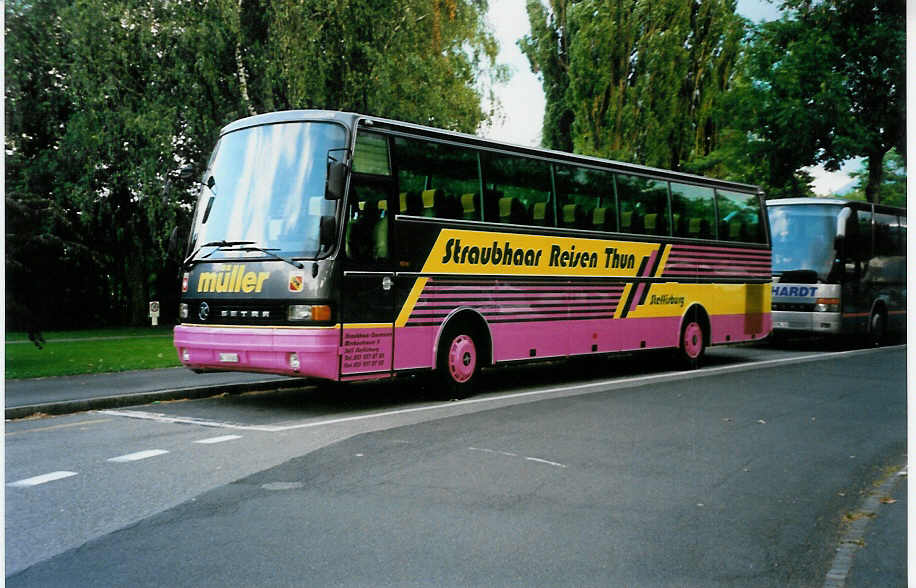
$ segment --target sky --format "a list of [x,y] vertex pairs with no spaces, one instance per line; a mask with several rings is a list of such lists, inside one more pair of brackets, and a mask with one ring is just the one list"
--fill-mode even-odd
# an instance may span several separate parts
[[[510,67],[511,77],[508,83],[495,87],[495,93],[502,106],[502,112],[490,127],[481,129],[481,134],[487,137],[525,146],[540,146],[545,100],[540,82],[531,69],[527,60],[515,42],[530,31],[524,0],[491,0],[488,19],[501,48],[498,61]],[[852,180],[848,174],[861,166],[861,160],[852,160],[839,172],[827,172],[821,168],[806,168],[815,178],[813,185],[814,192],[821,195],[827,195],[847,187]],[[781,15],[777,5],[764,0],[738,0],[737,12],[754,22],[777,19]]]

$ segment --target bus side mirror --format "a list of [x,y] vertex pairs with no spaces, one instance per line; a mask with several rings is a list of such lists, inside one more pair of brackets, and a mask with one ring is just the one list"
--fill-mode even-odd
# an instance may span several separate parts
[[346,163],[335,161],[329,162],[327,177],[325,196],[325,200],[342,200],[345,187],[348,169]]

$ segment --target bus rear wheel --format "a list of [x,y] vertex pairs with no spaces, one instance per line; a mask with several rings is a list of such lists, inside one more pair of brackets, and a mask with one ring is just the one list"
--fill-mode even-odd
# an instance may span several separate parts
[[696,369],[700,366],[705,350],[705,335],[702,324],[695,316],[688,319],[682,327],[677,354],[679,363],[682,369],[692,370]]
[[874,309],[869,319],[869,325],[868,342],[870,346],[877,347],[882,345],[886,336],[887,323],[884,313],[879,309]]
[[437,367],[440,383],[443,387],[441,396],[447,399],[465,398],[472,393],[480,368],[479,346],[470,329],[460,327],[447,329],[440,341],[437,363]]

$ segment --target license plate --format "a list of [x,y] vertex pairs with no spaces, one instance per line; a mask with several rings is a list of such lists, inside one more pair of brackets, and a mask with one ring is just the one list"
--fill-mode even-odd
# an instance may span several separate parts
[[219,358],[220,362],[233,363],[239,363],[239,358],[238,353],[220,353]]

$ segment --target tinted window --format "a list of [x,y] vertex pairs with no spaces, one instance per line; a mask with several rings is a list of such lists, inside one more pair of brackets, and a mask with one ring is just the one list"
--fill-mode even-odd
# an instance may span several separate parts
[[617,195],[620,213],[620,231],[641,234],[666,235],[670,234],[668,223],[668,191],[667,182],[640,177],[618,174],[616,177]]
[[875,215],[875,255],[881,257],[901,255],[901,249],[900,228],[897,216],[888,214],[879,213]]
[[358,265],[368,267],[376,263],[389,259],[389,226],[387,217],[388,197],[384,187],[354,182],[350,188],[344,246],[347,257]]
[[718,236],[720,240],[731,241],[764,243],[765,239],[764,227],[761,222],[759,200],[756,194],[741,193],[722,190],[716,190],[719,219],[718,226]]
[[673,232],[674,236],[708,239],[714,238],[715,219],[714,200],[714,192],[711,188],[675,183],[670,183],[671,195]]
[[483,174],[485,186],[484,203],[484,217],[486,221],[525,225],[533,223],[535,213],[552,206],[550,170],[549,164],[537,160],[486,153],[482,155]]
[[391,175],[387,138],[383,135],[361,131],[357,136],[356,146],[353,161],[353,172],[360,173],[382,175],[387,176]]
[[857,232],[852,235],[852,242],[853,246],[847,248],[850,257],[860,260],[868,260],[872,255],[873,242],[872,225],[872,213],[869,211],[858,210],[856,213],[856,222]]
[[555,170],[558,195],[558,206],[559,226],[583,229],[617,231],[616,199],[614,189],[614,178],[612,173],[593,169],[567,166],[558,166]]
[[477,151],[429,141],[400,138],[395,139],[395,149],[399,186],[399,213],[420,216],[474,220],[481,220],[479,169]]

